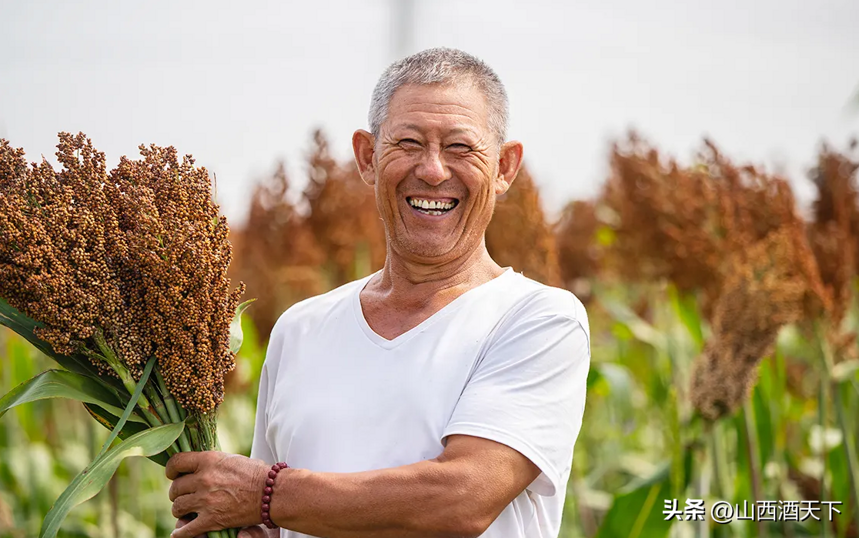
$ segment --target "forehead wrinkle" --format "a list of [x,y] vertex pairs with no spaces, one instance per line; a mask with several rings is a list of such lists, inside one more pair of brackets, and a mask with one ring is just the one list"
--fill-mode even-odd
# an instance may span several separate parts
[[396,107],[392,107],[390,114],[391,116],[407,113],[420,113],[439,114],[461,116],[476,118],[481,117],[481,112],[473,108],[453,103],[421,102],[414,102],[410,103],[398,103]]
[[422,121],[418,122],[414,121],[411,117],[414,113],[409,113],[405,112],[392,117],[388,127],[389,131],[400,130],[410,130],[422,133],[452,124],[445,134],[452,135],[464,133],[473,134],[479,136],[484,136],[482,123],[476,118],[472,116],[461,114],[437,113],[423,114]]
[[[430,130],[437,124],[442,122],[438,120],[431,120],[423,125],[413,123],[409,123],[402,125],[392,125],[391,130],[409,130],[422,133],[427,130]],[[447,136],[454,136],[462,134],[473,135],[480,137],[483,137],[478,128],[470,126],[457,126],[447,130],[444,134]]]

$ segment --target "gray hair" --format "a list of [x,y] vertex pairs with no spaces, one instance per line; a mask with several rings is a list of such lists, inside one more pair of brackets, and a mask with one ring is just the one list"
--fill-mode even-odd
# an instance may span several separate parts
[[395,92],[402,86],[408,84],[426,85],[459,83],[467,81],[476,84],[484,94],[487,101],[489,111],[488,126],[497,139],[499,145],[506,141],[508,117],[508,98],[504,87],[496,73],[481,60],[460,50],[442,47],[428,49],[405,58],[390,65],[381,76],[373,92],[368,116],[370,131],[377,138],[381,127],[387,116],[389,104]]

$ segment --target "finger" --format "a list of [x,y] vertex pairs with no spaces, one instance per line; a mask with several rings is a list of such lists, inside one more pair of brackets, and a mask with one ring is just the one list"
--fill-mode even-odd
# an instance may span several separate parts
[[192,519],[187,517],[189,514],[198,513],[198,509],[202,507],[199,496],[195,494],[179,496],[172,504],[172,511],[173,517],[177,518]]
[[200,489],[200,480],[198,476],[194,474],[177,477],[172,483],[168,492],[168,497],[171,502],[184,495],[192,494]]
[[170,538],[194,538],[199,535],[203,535],[207,532],[216,529],[204,518],[198,517],[181,528],[177,528],[171,533]]
[[266,532],[264,528],[260,526],[255,526],[253,527],[247,527],[241,530],[238,535],[238,538],[266,538]]
[[[177,521],[175,528],[177,529],[181,528],[185,526],[193,520],[192,518],[179,518]],[[202,534],[195,537],[198,538],[207,538],[207,534]]]
[[171,457],[165,468],[165,473],[168,479],[174,480],[182,474],[193,473],[197,470],[201,457],[201,453],[197,452],[180,452]]

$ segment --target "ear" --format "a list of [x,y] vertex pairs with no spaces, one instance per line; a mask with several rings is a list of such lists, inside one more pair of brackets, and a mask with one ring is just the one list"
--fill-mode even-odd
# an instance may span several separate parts
[[524,148],[522,143],[517,141],[509,141],[502,145],[499,156],[499,162],[498,175],[496,179],[495,191],[496,195],[504,194],[509,189],[516,177],[522,165]]
[[359,129],[354,132],[352,139],[352,145],[357,167],[362,179],[366,184],[371,186],[375,184],[375,169],[373,160],[374,152],[375,139],[373,135],[367,131]]

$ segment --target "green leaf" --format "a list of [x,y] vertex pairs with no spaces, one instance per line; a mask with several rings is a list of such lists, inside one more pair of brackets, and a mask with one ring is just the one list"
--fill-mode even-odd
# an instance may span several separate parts
[[759,366],[759,384],[753,389],[751,400],[755,423],[759,454],[761,462],[761,469],[765,468],[767,464],[774,456],[776,448],[776,437],[777,433],[773,424],[773,420],[771,406],[772,401],[765,392],[765,389],[760,381],[766,376],[770,376],[771,360],[767,359]]
[[0,324],[7,327],[30,342],[35,348],[58,363],[69,371],[89,376],[105,386],[109,386],[121,390],[125,390],[120,381],[112,378],[100,377],[96,368],[82,354],[71,357],[55,352],[50,344],[38,337],[35,333],[36,328],[42,327],[42,324],[28,317],[7,303],[4,299],[0,298]]
[[[666,500],[672,500],[670,475],[671,461],[665,463],[651,477],[632,483],[618,493],[598,530],[597,538],[658,538],[667,536],[674,519],[666,520],[663,512]],[[684,488],[688,485],[693,459],[693,450],[688,446],[684,451]],[[678,510],[685,508],[685,499],[678,499]]]
[[587,379],[586,384],[586,388],[589,392],[594,385],[600,381],[604,377],[599,369],[599,365],[595,364],[589,370]]
[[0,318],[19,325],[24,328],[31,330],[41,325],[10,305],[7,301],[0,297]]
[[[51,398],[67,398],[98,405],[107,410],[118,415],[122,414],[124,404],[118,402],[115,396],[101,384],[90,377],[81,374],[59,370],[48,370],[15,387],[0,399],[0,418],[11,408],[21,404]],[[129,420],[146,424],[144,420],[136,414],[131,414]]]
[[57,500],[45,518],[40,533],[40,538],[55,538],[61,524],[72,508],[91,498],[101,491],[110,479],[123,459],[133,456],[151,456],[164,451],[178,438],[185,427],[185,423],[173,423],[145,430],[128,438],[95,460],[85,469],[79,473]]
[[[114,430],[119,420],[119,418],[96,405],[83,403],[83,405],[87,412],[100,424],[110,431]],[[123,440],[128,438],[147,429],[147,426],[132,422],[127,422],[118,433],[118,437]],[[165,451],[152,456],[148,456],[149,459],[163,467],[166,466],[169,456]]]
[[243,339],[243,333],[241,325],[241,316],[250,304],[257,299],[253,298],[240,304],[236,309],[234,317],[230,325],[230,350],[234,353],[238,353],[242,345]]
[[53,357],[54,351],[48,343],[36,336],[35,329],[41,327],[41,324],[31,319],[12,307],[0,297],[0,325],[4,325],[26,339],[38,349],[48,356]]
[[664,352],[667,348],[667,343],[664,334],[657,330],[650,324],[637,315],[629,306],[613,298],[603,298],[599,301],[613,319],[627,327],[637,340],[649,344],[656,349]]
[[104,454],[125,424],[139,400],[145,385],[149,379],[156,361],[156,357],[152,356],[147,363],[141,377],[138,381],[135,389],[130,399],[116,425],[102,447],[97,458]]
[[703,322],[700,313],[698,309],[695,295],[690,293],[683,293],[672,286],[669,291],[672,306],[675,312],[692,337],[698,349],[702,349],[704,345]]

